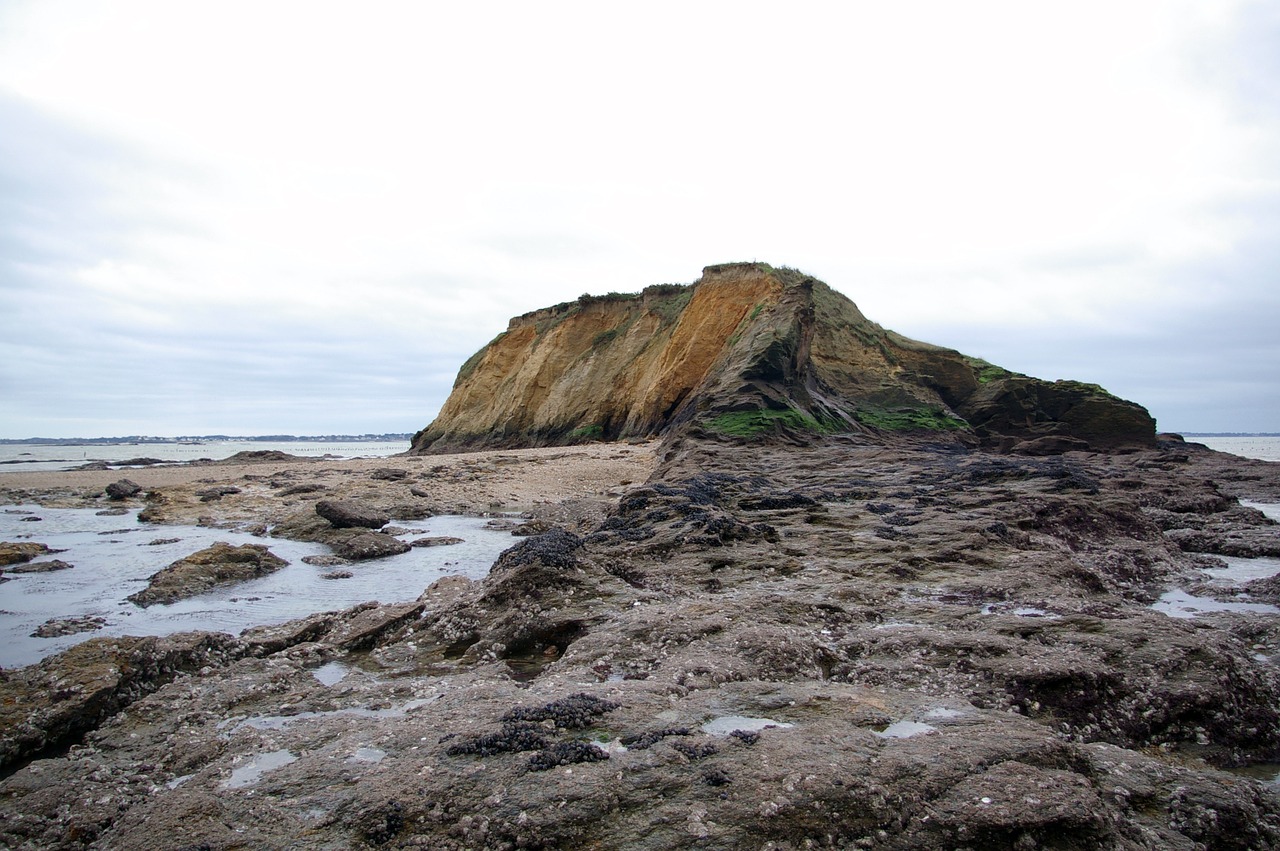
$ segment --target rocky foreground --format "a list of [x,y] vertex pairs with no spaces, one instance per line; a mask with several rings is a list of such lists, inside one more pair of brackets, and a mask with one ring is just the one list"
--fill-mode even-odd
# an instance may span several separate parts
[[[583,447],[600,466],[617,465],[605,490],[562,487],[532,511],[545,533],[516,539],[484,582],[441,579],[413,603],[365,606],[244,633],[92,640],[34,667],[3,672],[0,693],[0,845],[16,848],[437,848],[1259,849],[1280,847],[1280,795],[1238,769],[1275,774],[1280,757],[1280,614],[1222,612],[1176,619],[1150,607],[1170,587],[1225,599],[1278,600],[1273,582],[1233,590],[1207,585],[1201,569],[1221,555],[1280,555],[1278,527],[1239,499],[1280,503],[1280,465],[1243,460],[1170,439],[1143,451],[1023,457],[960,448],[825,435],[793,446],[675,437],[664,444],[651,478],[621,484],[649,450],[625,445]],[[357,499],[393,519],[408,506],[482,507],[519,487],[513,474],[542,455],[524,452],[447,459],[405,458],[348,467],[284,466],[184,483],[149,484],[123,503],[147,506],[151,521],[226,524],[303,537],[328,527],[314,509],[320,500]],[[89,490],[48,486],[20,496],[87,505]]]

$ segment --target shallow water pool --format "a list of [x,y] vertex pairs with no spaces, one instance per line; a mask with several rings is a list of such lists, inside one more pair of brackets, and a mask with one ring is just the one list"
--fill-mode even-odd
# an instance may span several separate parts
[[[401,555],[341,567],[351,578],[324,579],[334,568],[303,564],[303,556],[328,554],[327,546],[192,526],[139,524],[135,510],[120,516],[101,516],[91,509],[54,509],[25,505],[0,507],[0,541],[35,541],[64,552],[39,557],[31,563],[59,559],[75,567],[47,573],[12,573],[9,567],[0,586],[0,667],[28,665],[91,637],[109,635],[160,635],[189,630],[211,630],[237,633],[250,626],[280,623],[316,612],[342,609],[371,600],[387,603],[415,600],[428,585],[445,575],[463,575],[473,579],[485,576],[499,554],[517,542],[509,533],[486,528],[484,518],[445,516],[393,523],[409,531],[403,541],[426,535],[462,537],[464,544],[418,548]],[[141,608],[124,599],[143,588],[150,576],[167,565],[217,542],[262,544],[291,564],[271,575],[222,588],[169,605]],[[108,622],[102,629],[54,638],[33,638],[30,633],[51,618],[100,616]]]

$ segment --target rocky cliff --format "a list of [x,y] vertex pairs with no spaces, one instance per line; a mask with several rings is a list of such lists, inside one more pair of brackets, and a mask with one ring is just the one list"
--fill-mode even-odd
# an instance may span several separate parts
[[952,350],[908,339],[867,320],[852,301],[809,275],[760,263],[735,263],[708,267],[694,284],[652,286],[640,293],[590,296],[520,316],[462,367],[451,394],[436,420],[413,438],[413,452],[428,453],[470,448],[554,445],[601,439],[643,438],[685,429],[712,436],[751,438],[767,434],[852,433],[886,440],[891,434],[930,433],[935,439],[1031,454],[1046,454],[1069,449],[1139,447],[1154,444],[1154,421],[1142,406],[1116,398],[1098,386],[1068,381],[1049,382],[1014,373]]

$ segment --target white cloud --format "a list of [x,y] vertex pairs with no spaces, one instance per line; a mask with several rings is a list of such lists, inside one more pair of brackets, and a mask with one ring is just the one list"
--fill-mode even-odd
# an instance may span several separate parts
[[[148,368],[161,393],[135,408],[138,425],[199,415],[200,406],[171,401],[195,386],[210,405],[237,392],[321,399],[317,375],[337,383],[324,343],[366,350],[353,368],[387,391],[383,402],[280,405],[272,416],[313,416],[289,423],[233,407],[245,430],[320,431],[364,431],[423,426],[443,400],[457,364],[519,313],[582,294],[694,279],[703,264],[748,258],[801,267],[843,290],[881,324],[934,341],[993,341],[993,351],[1057,377],[1094,364],[1059,338],[1127,343],[1126,360],[1159,359],[1186,317],[1226,315],[1275,268],[1253,235],[1278,195],[1274,15],[1259,2],[1149,2],[1053,5],[1012,2],[863,4],[651,3],[639,8],[589,4],[31,2],[0,7],[0,120],[21,132],[1,134],[0,307],[29,320],[4,351],[0,377],[15,399],[42,397],[40,414],[0,424],[1,432],[61,431],[59,406],[38,388],[78,386],[34,353],[50,347],[110,362],[120,337],[163,342]],[[1133,397],[1176,399],[1177,377],[1140,370]],[[1097,381],[1127,385],[1126,374],[1099,358]],[[1254,426],[1280,430],[1278,402]],[[1190,418],[1192,400],[1168,409]]]

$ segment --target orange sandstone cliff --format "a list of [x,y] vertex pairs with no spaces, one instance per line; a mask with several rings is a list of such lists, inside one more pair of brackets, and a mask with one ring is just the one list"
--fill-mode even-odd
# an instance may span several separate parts
[[1154,444],[1154,421],[1142,406],[1116,398],[1095,385],[1064,381],[1048,382],[1016,374],[954,351],[905,338],[866,319],[851,300],[802,272],[756,262],[708,266],[692,285],[657,285],[638,294],[589,296],[521,316],[462,366],[451,394],[435,421],[415,436],[411,452],[424,453],[476,448],[556,445],[603,439],[647,438],[686,428],[729,439],[856,433],[876,439],[923,434],[949,442],[1040,454],[1075,449],[1111,449]]

